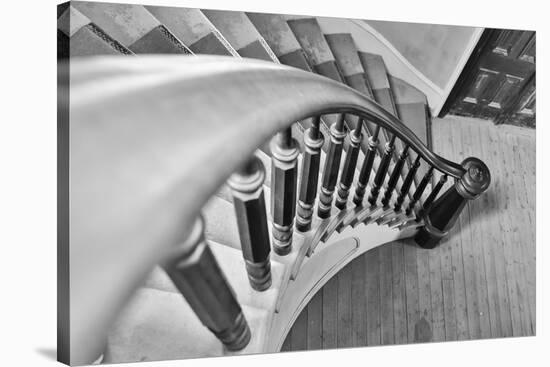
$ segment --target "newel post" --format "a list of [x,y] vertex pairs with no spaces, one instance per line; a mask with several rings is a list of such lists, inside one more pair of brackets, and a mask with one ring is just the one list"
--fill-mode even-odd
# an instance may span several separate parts
[[415,236],[416,243],[421,247],[430,249],[435,247],[454,225],[468,200],[474,200],[481,194],[486,191],[490,184],[491,179],[488,167],[481,160],[471,157],[466,159],[462,162],[465,172],[461,178],[456,180],[454,185],[443,194],[424,211],[422,218],[425,224]]
[[268,289],[271,284],[270,242],[263,186],[265,178],[265,169],[259,157],[253,156],[241,169],[232,175],[227,183],[231,187],[234,200],[234,205],[243,256],[245,261],[249,281],[253,289],[260,291]]
[[248,324],[232,290],[217,262],[204,236],[204,219],[199,215],[187,239],[175,249],[169,261],[163,265],[166,272],[201,321],[225,346],[229,350],[241,350],[248,344],[251,338],[251,334]]

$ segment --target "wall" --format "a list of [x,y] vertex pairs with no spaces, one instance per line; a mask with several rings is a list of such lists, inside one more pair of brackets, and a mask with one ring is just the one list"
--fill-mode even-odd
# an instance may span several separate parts
[[468,50],[472,37],[476,35],[477,28],[473,27],[454,26],[397,22],[375,21],[365,21],[385,38],[416,68],[439,87],[444,89],[452,77],[464,54]]

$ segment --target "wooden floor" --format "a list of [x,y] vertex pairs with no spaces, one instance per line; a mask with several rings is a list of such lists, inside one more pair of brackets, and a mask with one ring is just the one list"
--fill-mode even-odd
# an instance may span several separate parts
[[319,291],[297,319],[283,346],[282,350],[304,350],[406,343],[535,335],[535,135],[533,130],[494,125],[490,122],[461,118],[448,117],[433,122],[433,138],[435,152],[458,163],[468,156],[476,156],[485,161],[491,170],[492,182],[489,191],[481,198],[466,207],[451,235],[435,250],[423,250],[410,241],[391,243],[372,250],[351,262]]

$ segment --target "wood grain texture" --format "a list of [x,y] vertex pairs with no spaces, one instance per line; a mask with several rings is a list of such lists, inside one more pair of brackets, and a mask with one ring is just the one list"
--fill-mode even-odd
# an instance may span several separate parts
[[[322,334],[307,335],[308,340],[324,339],[323,348],[348,347],[434,341],[444,341],[536,335],[535,303],[535,134],[528,131],[510,129],[480,120],[449,116],[444,119],[434,119],[433,130],[434,151],[444,157],[459,162],[469,156],[478,156],[490,167],[493,182],[488,192],[476,201],[467,205],[456,226],[438,248],[431,250],[420,249],[410,241],[399,241],[371,250],[353,261],[321,290],[323,307],[314,299],[303,312],[310,318],[323,318]],[[320,349],[320,343],[308,342],[308,349]],[[351,326],[349,307],[343,306],[350,298],[351,288]],[[294,326],[286,341],[295,335]],[[453,184],[451,179],[445,187]]]

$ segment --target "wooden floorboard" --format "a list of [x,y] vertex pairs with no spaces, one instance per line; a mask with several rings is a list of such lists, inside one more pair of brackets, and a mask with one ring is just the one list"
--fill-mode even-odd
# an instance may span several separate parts
[[[370,251],[351,262],[319,291],[300,315],[284,343],[283,350],[297,350],[435,341],[445,341],[534,335],[536,330],[535,287],[535,153],[535,131],[504,126],[496,126],[489,122],[466,118],[449,117],[434,120],[432,127],[435,153],[459,163],[468,156],[478,156],[489,166],[493,178],[489,191],[476,201],[467,205],[448,237],[435,250],[424,250],[415,246],[412,240],[394,242]],[[454,184],[449,179],[444,188]]]

